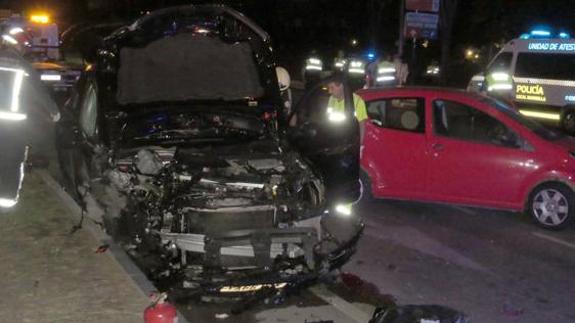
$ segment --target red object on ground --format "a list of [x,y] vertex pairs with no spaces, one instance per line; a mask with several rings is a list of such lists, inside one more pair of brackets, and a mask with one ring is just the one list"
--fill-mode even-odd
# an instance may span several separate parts
[[347,288],[353,289],[361,287],[364,283],[362,279],[356,275],[355,274],[347,273],[342,273],[340,276],[342,281]]
[[147,308],[144,313],[144,323],[173,323],[177,322],[177,311],[175,307],[171,304],[167,302],[159,302],[152,305]]

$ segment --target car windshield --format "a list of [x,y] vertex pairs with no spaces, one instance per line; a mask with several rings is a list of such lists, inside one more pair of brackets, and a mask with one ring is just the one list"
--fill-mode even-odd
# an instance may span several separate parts
[[572,80],[575,73],[575,55],[555,54],[523,53],[518,54],[515,75],[517,77],[535,78],[557,80]]
[[499,100],[492,98],[485,97],[481,99],[481,102],[488,104],[524,126],[543,139],[551,141],[561,139],[564,135],[556,131],[551,130],[543,126],[539,123],[533,120],[527,118],[522,115],[515,109],[509,105]]

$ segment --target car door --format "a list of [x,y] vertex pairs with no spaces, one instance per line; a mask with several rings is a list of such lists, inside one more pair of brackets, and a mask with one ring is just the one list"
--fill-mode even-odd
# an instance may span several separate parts
[[405,198],[420,198],[425,193],[428,163],[426,127],[425,99],[421,96],[404,96],[400,97],[390,97],[378,99],[368,102],[368,111],[369,121],[366,125],[366,132],[364,140],[364,149],[362,157],[362,165],[370,176],[372,187],[372,193],[376,196],[385,196]]
[[530,155],[528,144],[503,120],[495,117],[497,115],[486,106],[475,100],[464,100],[437,96],[431,100],[433,119],[433,131],[429,143],[430,158],[429,179],[429,192],[433,199],[451,202],[494,207],[511,207],[519,198],[521,182],[528,174],[530,168],[521,166],[529,163]]
[[64,107],[62,111],[63,118],[58,124],[56,130],[56,137],[59,162],[61,167],[64,184],[68,190],[75,198],[79,198],[77,190],[79,186],[88,184],[91,165],[90,161],[94,151],[100,139],[100,133],[98,125],[98,96],[96,84],[94,81],[81,80],[76,94],[75,92],[69,102]]
[[360,140],[359,125],[357,120],[354,116],[354,109],[352,103],[352,94],[346,82],[343,84],[345,96],[345,111],[335,111],[327,105],[330,97],[327,89],[328,81],[322,81],[303,96],[288,119],[288,138],[291,144],[305,157],[309,160],[315,169],[324,179],[326,198],[329,204],[354,202],[360,197],[359,168],[359,158]]

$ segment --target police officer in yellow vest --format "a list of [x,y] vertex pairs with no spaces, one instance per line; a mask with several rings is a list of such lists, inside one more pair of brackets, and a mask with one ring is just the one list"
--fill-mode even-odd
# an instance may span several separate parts
[[[333,75],[327,85],[328,91],[330,95],[326,112],[327,112],[327,117],[329,121],[335,123],[342,122],[346,119],[345,107],[343,77],[340,73]],[[367,113],[366,104],[360,96],[354,93],[353,96],[354,114],[360,125],[360,129],[361,139],[363,139],[364,129],[364,124],[367,117]]]
[[[327,84],[328,91],[331,96],[328,101],[327,112],[327,117],[329,122],[336,123],[343,122],[347,119],[345,112],[345,97],[343,77],[342,73],[335,73]],[[353,99],[354,115],[359,124],[360,134],[360,142],[363,142],[365,123],[368,117],[367,112],[366,105],[362,98],[358,94],[352,93]],[[351,212],[352,206],[353,203],[347,203],[336,206],[339,212]]]

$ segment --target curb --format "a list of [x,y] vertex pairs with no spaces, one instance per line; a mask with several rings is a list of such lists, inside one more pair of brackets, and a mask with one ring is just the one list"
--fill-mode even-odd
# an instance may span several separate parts
[[[82,226],[87,229],[94,238],[102,244],[107,244],[109,247],[107,254],[129,277],[131,282],[134,284],[144,297],[148,298],[151,292],[157,291],[156,288],[146,276],[132,261],[122,248],[112,240],[110,236],[103,231],[94,223],[90,221],[84,221]],[[73,217],[79,221],[81,217],[81,209],[75,201],[47,171],[43,169],[38,169],[34,170],[42,179],[58,196],[70,211]],[[178,323],[189,323],[182,315],[178,311]]]

